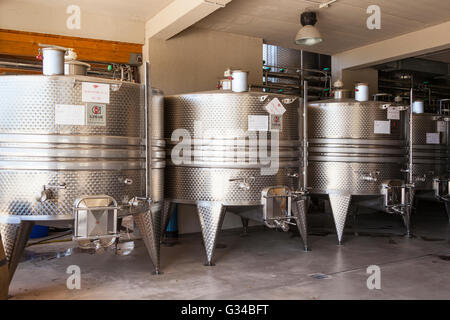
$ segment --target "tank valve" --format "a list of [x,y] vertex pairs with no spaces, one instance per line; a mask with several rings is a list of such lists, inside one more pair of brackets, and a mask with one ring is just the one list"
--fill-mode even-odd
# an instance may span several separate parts
[[289,231],[289,224],[284,221],[280,221],[276,219],[272,221],[275,223],[276,227],[281,229],[284,233],[285,232]]
[[60,190],[62,189],[66,189],[66,184],[64,183],[59,183],[61,184],[56,184],[44,185],[42,190],[40,194],[36,199],[39,202],[45,202],[54,199],[54,194],[52,191],[52,189]]
[[43,191],[42,189],[40,196],[36,198],[37,201],[42,203],[47,201],[48,200],[52,198],[52,194],[51,190],[43,188],[45,189]]
[[151,203],[153,201],[150,199],[138,197],[135,197],[128,201],[128,205],[132,208],[139,208],[143,207],[147,204]]

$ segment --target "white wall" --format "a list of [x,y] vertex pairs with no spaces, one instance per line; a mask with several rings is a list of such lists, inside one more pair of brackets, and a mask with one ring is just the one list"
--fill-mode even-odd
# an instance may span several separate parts
[[152,79],[152,85],[164,91],[166,95],[172,94],[210,90],[216,89],[217,81],[228,67],[241,69],[249,71],[249,84],[258,84],[262,83],[262,39],[192,27],[168,40],[150,39],[148,46],[150,60],[152,67],[151,73]]
[[82,9],[81,16],[81,30],[71,30],[66,27],[66,21],[70,15],[66,13],[66,6],[60,6],[33,5],[19,0],[9,1],[0,1],[0,28],[5,29],[61,35],[68,36],[127,42],[143,44],[144,42],[145,25],[144,21],[116,17],[105,15],[100,12],[96,13],[88,12]]
[[369,93],[370,97],[378,92],[378,70],[370,68],[364,68],[366,69],[350,70],[342,70],[342,80],[344,83],[344,89],[355,90],[355,84],[360,83],[367,83],[369,86]]

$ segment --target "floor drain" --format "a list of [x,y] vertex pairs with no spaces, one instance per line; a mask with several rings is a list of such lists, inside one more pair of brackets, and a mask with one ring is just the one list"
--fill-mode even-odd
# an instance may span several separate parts
[[309,276],[315,279],[323,280],[324,279],[331,279],[332,277],[328,275],[320,273],[313,273],[315,274],[310,274]]
[[439,259],[446,261],[450,261],[450,256],[439,256],[438,255]]

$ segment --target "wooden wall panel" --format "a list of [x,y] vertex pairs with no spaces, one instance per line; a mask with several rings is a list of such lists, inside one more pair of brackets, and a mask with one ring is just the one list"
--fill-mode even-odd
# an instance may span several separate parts
[[121,42],[72,37],[19,31],[0,29],[0,55],[9,55],[21,57],[35,57],[38,53],[39,43],[57,45],[65,47],[74,48],[78,55],[78,59],[82,60],[102,62],[128,63],[130,54],[133,53],[142,53],[142,45],[138,44]]

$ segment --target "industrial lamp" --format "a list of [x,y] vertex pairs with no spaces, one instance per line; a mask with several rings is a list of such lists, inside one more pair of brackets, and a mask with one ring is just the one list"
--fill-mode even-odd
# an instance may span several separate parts
[[317,18],[315,12],[305,12],[301,14],[301,22],[302,26],[298,32],[295,38],[295,43],[299,45],[307,45],[309,46],[317,44],[323,41],[320,33],[314,25],[317,23]]

